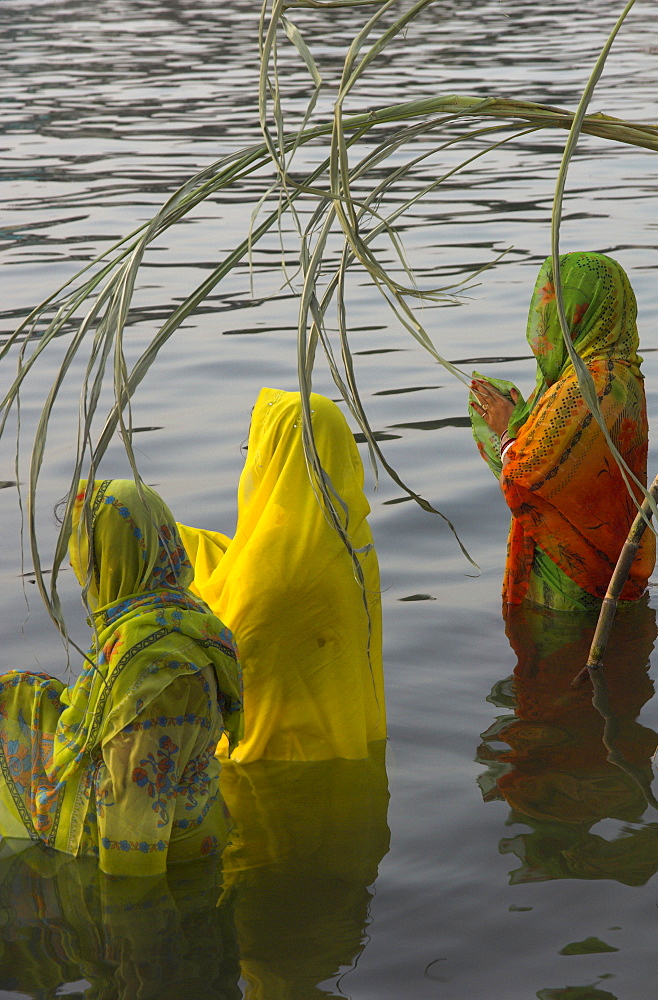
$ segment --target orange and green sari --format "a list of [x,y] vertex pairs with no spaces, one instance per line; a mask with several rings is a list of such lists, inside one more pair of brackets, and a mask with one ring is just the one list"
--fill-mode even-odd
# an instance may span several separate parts
[[[527,338],[537,361],[537,385],[527,404],[519,404],[510,421],[509,434],[515,437],[501,475],[501,487],[512,516],[502,597],[507,604],[518,604],[525,599],[560,610],[595,609],[603,597],[636,511],[641,492],[634,484],[632,497],[601,429],[585,403],[563,339],[556,308],[551,257],[540,270],[530,307]],[[573,343],[592,375],[601,411],[611,438],[633,474],[646,485],[648,426],[636,321],[636,300],[627,275],[617,262],[602,254],[579,252],[561,256],[561,276],[565,308]],[[620,598],[632,602],[643,596],[655,559],[655,535],[647,530]]]

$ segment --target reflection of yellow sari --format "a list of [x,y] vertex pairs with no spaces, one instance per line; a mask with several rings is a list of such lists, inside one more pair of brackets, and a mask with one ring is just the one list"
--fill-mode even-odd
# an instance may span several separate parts
[[372,745],[372,757],[361,760],[338,759],[315,762],[258,761],[245,766],[228,761],[222,770],[221,788],[236,825],[223,858],[224,878],[233,903],[242,974],[247,984],[245,1000],[305,1000],[339,993],[319,986],[354,964],[363,948],[371,893],[368,888],[377,878],[378,866],[390,843],[387,821],[388,791],[384,759],[385,744]]
[[253,411],[247,459],[238,490],[238,521],[234,538],[178,525],[195,571],[194,588],[235,635],[244,672],[245,737],[232,756],[241,763],[258,759],[319,760],[340,757],[355,759],[367,757],[369,742],[383,738],[386,732],[381,649],[381,612],[378,565],[367,520],[369,506],[363,491],[363,469],[352,433],[335,403],[314,393],[311,398],[313,435],[345,530],[362,571],[365,587],[359,582],[351,556],[316,495],[303,453],[300,394],[263,388]]

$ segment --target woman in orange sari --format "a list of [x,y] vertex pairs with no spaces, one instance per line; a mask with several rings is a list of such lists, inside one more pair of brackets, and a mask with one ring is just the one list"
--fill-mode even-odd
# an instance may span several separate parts
[[[583,399],[562,335],[556,307],[551,257],[541,267],[530,307],[527,338],[537,361],[537,386],[526,404],[513,385],[496,380],[473,379],[470,407],[474,433],[484,459],[500,478],[501,488],[512,515],[503,589],[504,603],[514,605],[526,600],[558,610],[598,610],[637,508],[602,431]],[[600,253],[576,252],[560,257],[564,304],[573,344],[591,373],[605,425],[615,445],[634,476],[645,486],[648,428],[636,320],[636,300],[626,273],[616,261]],[[621,595],[622,601],[634,601],[643,596],[655,559],[655,535],[646,531]],[[641,499],[641,490],[632,483],[635,499]]]

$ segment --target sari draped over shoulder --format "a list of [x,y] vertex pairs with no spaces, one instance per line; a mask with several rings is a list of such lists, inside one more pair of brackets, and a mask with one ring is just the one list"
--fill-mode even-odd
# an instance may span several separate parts
[[215,853],[225,845],[228,819],[219,790],[219,767],[213,752],[224,731],[234,743],[241,734],[240,670],[231,634],[200,600],[185,590],[193,574],[170,511],[153,491],[128,481],[81,482],[74,508],[70,550],[71,565],[86,591],[96,637],[79,678],[70,687],[47,675],[14,671],[0,675],[0,833],[7,838],[27,837],[73,855],[85,854],[99,857],[102,870],[111,874],[155,874],[164,870],[168,860],[186,860]]
[[[530,308],[527,337],[537,361],[537,385],[527,404],[516,408],[508,432],[515,438],[501,476],[501,486],[512,516],[502,597],[507,604],[519,604],[524,598],[559,610],[592,609],[599,607],[643,494],[629,476],[630,490],[598,424],[585,403],[563,339],[556,308],[551,258],[540,269]],[[634,477],[645,487],[648,439],[646,404],[639,357],[635,296],[625,272],[616,261],[597,253],[570,253],[560,258],[565,309],[574,346],[590,371],[605,424],[615,445]],[[643,595],[655,560],[655,535],[646,531],[621,595],[622,601],[635,601]]]
[[252,416],[247,457],[238,488],[238,519],[234,537],[179,525],[180,534],[194,566],[194,589],[230,627],[239,645],[244,680],[245,736],[231,756],[241,763],[262,759],[290,760],[359,759],[368,756],[368,744],[386,736],[381,639],[381,608],[378,563],[367,518],[370,509],[363,491],[363,468],[352,432],[336,404],[320,395],[311,394],[311,426],[327,484],[348,545],[336,529],[317,490],[317,473],[307,467],[302,441],[302,413],[299,393],[265,388],[260,392]]

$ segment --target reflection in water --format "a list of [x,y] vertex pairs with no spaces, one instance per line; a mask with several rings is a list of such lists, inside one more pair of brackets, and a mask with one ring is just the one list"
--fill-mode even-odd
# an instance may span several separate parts
[[6,841],[0,850],[0,993],[11,990],[41,1000],[62,994],[62,985],[76,983],[76,995],[92,1000],[179,1000],[207,996],[217,1000],[291,1000],[344,995],[318,985],[353,966],[363,948],[372,884],[390,843],[387,822],[388,789],[382,744],[369,761],[332,760],[317,763],[257,762],[247,765],[226,764],[222,777],[225,794],[237,823],[234,838],[224,857],[224,875],[217,859],[170,866],[166,876],[150,878],[115,878],[100,873],[93,859],[74,859],[35,845],[14,853]]
[[[655,611],[644,604],[620,611],[609,645],[604,669],[596,679],[594,695],[590,684],[574,689],[570,683],[586,661],[595,624],[581,614],[553,613],[540,608],[519,607],[508,617],[507,634],[518,660],[513,676],[495,686],[489,698],[495,705],[514,708],[514,715],[501,716],[484,734],[477,758],[489,768],[478,780],[486,800],[503,798],[512,807],[511,821],[525,823],[533,831],[500,842],[500,852],[517,854],[523,865],[511,874],[511,883],[563,878],[610,879],[629,885],[643,885],[658,868],[658,821],[642,823],[647,806],[656,805],[651,790],[651,758],[658,744],[658,735],[636,721],[643,705],[652,697],[654,689],[647,671],[656,633]],[[590,829],[605,817],[631,824],[611,841]]]
[[236,823],[235,838],[224,854],[225,884],[233,899],[236,927],[247,1000],[307,1000],[311,998],[345,996],[339,989],[318,985],[353,966],[364,946],[371,893],[368,888],[376,880],[378,865],[390,846],[387,820],[388,792],[383,742],[369,760],[331,760],[314,763],[265,761],[225,766],[221,788]]
[[86,981],[88,987],[75,995],[97,1000],[186,1000],[190,997],[210,995],[217,1000],[240,1000],[239,965],[230,900],[216,906],[221,890],[221,870],[215,859],[172,866],[166,876],[142,878],[117,878],[102,874],[93,859],[73,859],[36,845],[14,856],[5,851],[0,859],[0,990],[14,990],[36,998],[54,997],[64,983]]

